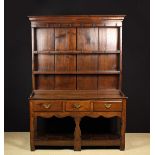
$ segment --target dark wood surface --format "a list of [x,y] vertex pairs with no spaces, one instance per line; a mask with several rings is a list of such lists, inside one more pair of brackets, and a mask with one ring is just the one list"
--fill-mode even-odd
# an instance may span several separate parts
[[[28,18],[31,22],[32,34],[32,85],[33,91],[29,98],[30,104],[30,136],[31,150],[35,150],[35,146],[45,145],[50,146],[74,146],[74,150],[81,150],[81,146],[120,146],[120,150],[124,150],[125,148],[126,107],[126,101],[127,97],[121,92],[122,82],[122,22],[125,16],[123,15],[87,15],[69,16],[32,16]],[[103,135],[97,136],[93,134],[89,135],[83,135],[81,130],[80,123],[83,117],[87,116],[97,118],[101,116],[106,118],[115,117],[119,117],[121,120],[120,133],[118,136],[112,135]],[[45,135],[39,138],[37,131],[37,117],[49,118],[55,116],[59,118],[69,116],[75,120],[75,129],[72,136],[60,135]]]
[[118,90],[114,90],[116,89],[112,90],[106,90],[102,91],[90,90],[75,90],[77,91],[69,90],[64,90],[66,91],[62,90],[34,90],[31,96],[30,95],[30,99],[34,100],[41,99],[65,99],[63,100],[68,99],[110,99],[108,98],[115,99],[120,99],[125,98],[127,97],[123,95],[123,93]]

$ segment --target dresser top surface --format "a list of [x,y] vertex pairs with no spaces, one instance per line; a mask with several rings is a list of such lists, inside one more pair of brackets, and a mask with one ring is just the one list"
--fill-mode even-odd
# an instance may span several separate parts
[[30,99],[34,100],[37,99],[56,99],[54,100],[60,99],[64,99],[62,100],[69,99],[73,100],[80,99],[78,100],[89,99],[87,100],[96,99],[117,99],[126,98],[126,96],[119,90],[74,90],[49,90],[51,91],[43,90],[34,90],[31,96],[30,95]]

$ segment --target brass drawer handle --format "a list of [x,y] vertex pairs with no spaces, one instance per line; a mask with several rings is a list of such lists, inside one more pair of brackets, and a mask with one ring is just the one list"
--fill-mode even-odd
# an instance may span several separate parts
[[105,108],[109,109],[111,106],[111,104],[104,104],[105,106]]
[[47,109],[49,109],[51,106],[51,104],[43,104],[43,107]]
[[82,106],[80,104],[73,104],[74,108],[78,109]]

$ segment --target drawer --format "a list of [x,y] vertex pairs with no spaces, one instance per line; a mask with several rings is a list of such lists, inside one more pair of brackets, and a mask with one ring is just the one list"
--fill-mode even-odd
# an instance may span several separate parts
[[93,104],[93,110],[96,111],[122,111],[122,101],[94,101]]
[[90,111],[91,109],[91,105],[90,101],[67,101],[66,104],[65,109],[66,107],[66,111]]
[[33,104],[33,111],[62,111],[63,109],[63,105],[62,101],[34,101]]

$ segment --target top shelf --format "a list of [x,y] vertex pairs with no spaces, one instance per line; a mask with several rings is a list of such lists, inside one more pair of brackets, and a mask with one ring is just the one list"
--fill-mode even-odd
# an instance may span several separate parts
[[33,51],[34,54],[119,54],[120,52],[120,50],[112,51],[55,51],[49,50],[45,50],[43,51]]

